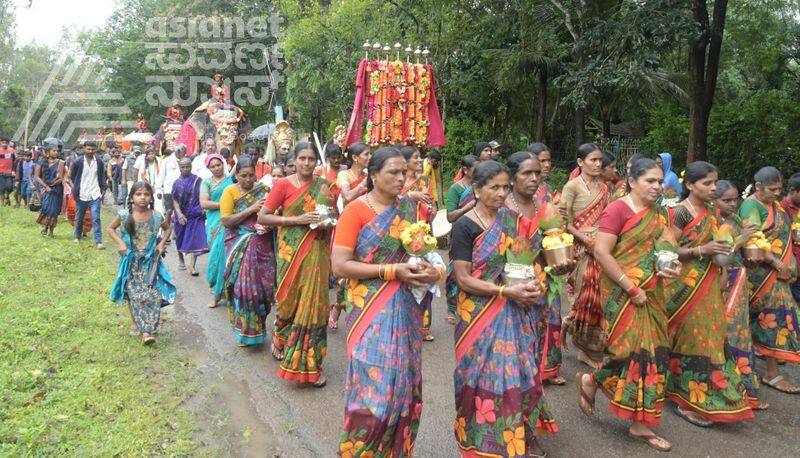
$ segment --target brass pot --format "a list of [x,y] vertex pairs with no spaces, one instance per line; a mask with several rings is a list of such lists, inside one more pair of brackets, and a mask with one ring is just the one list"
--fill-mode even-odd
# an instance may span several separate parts
[[572,245],[563,245],[555,248],[543,250],[546,261],[548,265],[552,267],[558,265],[562,265],[569,261],[573,256],[572,249]]
[[754,262],[763,260],[764,256],[764,250],[757,247],[750,247],[746,246],[742,248],[742,254],[745,259],[749,261]]

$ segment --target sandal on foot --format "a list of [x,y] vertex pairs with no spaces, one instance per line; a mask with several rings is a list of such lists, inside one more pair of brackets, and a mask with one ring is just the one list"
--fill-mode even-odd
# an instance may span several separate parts
[[585,415],[590,416],[594,415],[594,400],[584,391],[583,386],[583,373],[579,372],[576,375],[576,385],[578,392],[578,396],[579,406],[581,410]]
[[424,342],[431,342],[435,340],[435,337],[431,334],[429,330],[424,330],[426,331],[421,331],[421,337]]
[[327,383],[327,379],[323,376],[321,376],[317,381],[312,384],[312,386],[316,388],[320,388],[325,387]]
[[556,376],[545,381],[549,384],[558,386],[565,385],[567,380],[560,376]]
[[[800,394],[800,387],[795,386],[786,381],[782,375],[778,375],[771,379],[762,378],[762,382],[766,385],[780,392],[787,394]],[[782,385],[781,382],[785,382]]]
[[[643,442],[652,448],[656,450],[666,452],[671,450],[671,444],[663,438],[654,434],[645,434],[641,435],[632,433],[633,432],[628,431],[628,436],[633,439],[638,441]],[[663,445],[658,441],[662,441],[668,445]]]
[[210,308],[215,308],[219,306],[219,302],[218,301],[214,301],[212,300],[208,305],[207,307]]
[[330,309],[328,320],[328,330],[334,331],[338,329],[338,316],[339,314],[337,309],[339,305],[334,304]]
[[676,409],[676,413],[685,420],[693,425],[706,428],[711,426],[714,423],[701,417],[697,413],[687,410],[683,409],[680,405]]
[[282,362],[284,359],[285,354],[284,353],[284,349],[278,349],[274,342],[272,342],[270,350],[271,354],[276,361]]
[[194,277],[198,277],[199,276],[199,272],[197,271],[191,271],[190,274],[190,276]]
[[454,314],[448,313],[445,318],[445,320],[448,324],[453,325],[457,324],[456,323],[456,317]]
[[757,406],[751,408],[754,410],[767,410],[770,406],[771,405],[767,402],[762,400],[759,400]]
[[187,269],[185,264],[179,264],[178,266],[178,270],[181,271],[186,271]]
[[155,337],[147,333],[143,333],[142,336],[142,341],[144,345],[151,345],[156,342],[155,341]]

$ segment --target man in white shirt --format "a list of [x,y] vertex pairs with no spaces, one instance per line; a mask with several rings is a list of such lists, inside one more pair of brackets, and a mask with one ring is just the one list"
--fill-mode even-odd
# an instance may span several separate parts
[[[157,198],[162,199],[165,211],[165,217],[170,221],[173,209],[172,189],[175,182],[181,175],[179,164],[180,160],[184,158],[186,154],[186,145],[178,144],[175,148],[162,162],[158,177],[156,183],[156,188]],[[169,148],[167,151],[170,152]]]
[[[212,177],[212,173],[208,169],[205,164],[205,159],[207,155],[216,152],[216,144],[214,138],[207,138],[204,143],[204,147],[201,153],[197,154],[192,161],[192,173],[204,180]],[[224,163],[225,173],[227,175],[229,171],[227,163]]]
[[76,215],[74,231],[74,242],[79,242],[83,235],[83,223],[86,210],[90,209],[92,217],[92,227],[95,245],[99,249],[104,249],[102,242],[102,232],[100,216],[100,209],[101,199],[106,187],[106,173],[101,159],[94,156],[97,150],[96,142],[90,141],[84,145],[84,155],[76,160],[71,169],[72,192],[76,202]]

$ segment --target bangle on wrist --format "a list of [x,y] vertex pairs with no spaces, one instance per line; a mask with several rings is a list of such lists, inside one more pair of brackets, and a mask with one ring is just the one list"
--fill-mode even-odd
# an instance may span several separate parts
[[498,297],[503,298],[504,296],[504,290],[506,287],[506,285],[501,285],[499,289],[498,296]]
[[625,272],[624,274],[623,272],[617,280],[617,283],[620,284],[621,284],[622,281],[626,276]]
[[626,289],[626,294],[631,298],[636,296],[641,292],[640,288],[636,285],[635,284],[630,288]]

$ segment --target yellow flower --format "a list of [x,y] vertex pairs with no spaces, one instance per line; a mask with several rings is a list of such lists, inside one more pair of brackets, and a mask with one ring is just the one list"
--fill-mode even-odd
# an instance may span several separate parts
[[781,346],[786,344],[789,333],[789,331],[787,328],[783,328],[778,331],[778,332],[776,336],[776,344]]
[[514,431],[510,430],[505,430],[503,433],[503,438],[507,445],[508,456],[511,457],[520,456],[525,454],[525,434],[523,426],[519,426]]
[[282,240],[279,241],[278,256],[279,258],[289,263],[292,259],[293,251],[291,246],[287,244]]
[[466,420],[462,417],[459,417],[454,423],[454,429],[456,433],[457,437],[460,442],[465,442],[467,437],[465,428],[466,424]]
[[783,254],[783,244],[782,240],[778,239],[776,239],[772,242],[771,247],[772,254],[773,253],[779,255]]
[[397,239],[400,239],[402,234],[404,230],[410,226],[410,221],[402,220],[398,214],[394,219],[390,227],[390,236]]
[[348,288],[347,289],[347,300],[355,305],[360,308],[363,308],[365,304],[365,299],[369,291],[366,285],[363,284],[352,279]]
[[706,396],[708,389],[707,383],[704,382],[700,383],[690,379],[689,384],[690,398],[690,402],[694,404],[701,404],[705,402]]
[[358,450],[364,446],[364,441],[358,441],[355,443],[348,441],[340,444],[340,453],[342,458],[351,458],[355,457]]
[[694,269],[690,269],[686,274],[683,280],[683,283],[690,287],[694,287],[696,285],[698,277],[699,277],[699,273],[698,271]]
[[466,298],[462,301],[459,301],[457,308],[457,312],[461,319],[466,322],[470,322],[472,313],[477,305],[471,300]]
[[635,285],[639,286],[640,283],[644,274],[643,270],[637,267],[634,267],[628,271],[626,275]]

